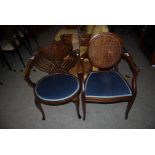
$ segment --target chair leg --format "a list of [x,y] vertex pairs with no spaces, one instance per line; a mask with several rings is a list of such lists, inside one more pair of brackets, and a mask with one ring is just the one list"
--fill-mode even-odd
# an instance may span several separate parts
[[86,104],[84,100],[85,99],[82,99],[82,103],[83,113],[83,120],[85,120],[86,116]]
[[19,57],[20,60],[23,66],[25,67],[25,65],[21,55],[19,51],[16,49],[16,52]]
[[42,116],[42,120],[45,120],[45,114],[42,108],[41,103],[39,103],[35,98],[35,104],[38,109],[39,109],[42,114],[43,118]]
[[77,114],[79,119],[81,119],[81,116],[79,110],[79,95],[75,101],[75,103]]
[[135,100],[130,100],[132,101],[129,101],[127,106],[125,116],[125,120],[129,119],[128,118],[128,115],[133,105],[134,101]]

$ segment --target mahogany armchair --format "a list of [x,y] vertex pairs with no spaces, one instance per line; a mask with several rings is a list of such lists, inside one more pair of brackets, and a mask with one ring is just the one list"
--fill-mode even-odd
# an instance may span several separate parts
[[[114,34],[109,32],[105,32],[98,35],[94,37],[90,40],[88,56],[90,63],[91,64],[89,73],[86,79],[84,81],[84,61],[85,57],[81,57],[81,69],[80,74],[82,82],[82,98],[83,116],[83,120],[85,120],[86,116],[86,105],[89,103],[109,103],[128,102],[127,109],[126,107],[125,119],[129,118],[128,117],[129,112],[133,104],[136,97],[137,91],[137,86],[136,82],[138,71],[138,69],[136,65],[133,60],[132,56],[125,50],[123,44],[121,40],[118,36]],[[132,84],[130,86],[128,83],[118,70],[118,64],[122,58],[126,60],[128,63],[133,74],[132,80]],[[100,69],[97,71],[92,71],[93,66],[94,66]]]
[[[71,74],[69,74],[69,70],[78,62],[79,58],[79,52],[76,50],[72,51],[73,47],[61,41],[55,41],[50,45],[46,48],[42,48],[40,49],[38,54],[33,55],[30,59],[25,69],[24,76],[24,78],[27,82],[33,89],[35,97],[35,103],[37,107],[41,112],[43,117],[42,116],[42,120],[45,120],[45,115],[43,110],[41,104],[52,105],[62,105],[71,102],[71,101],[75,103],[78,118],[81,118],[79,111],[79,96],[81,89],[81,83],[77,77]],[[37,82],[36,83],[32,82],[29,76],[33,66],[34,66],[40,70],[48,73],[49,75],[46,76],[41,79]]]

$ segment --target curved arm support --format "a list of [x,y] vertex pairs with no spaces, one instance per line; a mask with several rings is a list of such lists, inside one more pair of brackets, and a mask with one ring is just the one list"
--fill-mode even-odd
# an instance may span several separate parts
[[25,68],[24,73],[24,80],[27,81],[28,85],[33,88],[35,87],[35,83],[31,81],[30,77],[29,76],[32,69],[35,63],[35,61],[36,57],[34,56],[32,56],[29,60]]
[[132,90],[133,94],[135,94],[136,96],[137,90],[137,76],[139,71],[140,71],[134,61],[131,55],[127,52],[125,52],[125,54],[124,52],[122,56],[123,58],[123,59],[127,61],[131,70],[133,75],[132,78]]

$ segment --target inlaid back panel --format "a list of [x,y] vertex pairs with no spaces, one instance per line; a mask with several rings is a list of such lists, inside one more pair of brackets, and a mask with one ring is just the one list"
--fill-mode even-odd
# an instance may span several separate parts
[[77,60],[77,53],[72,51],[72,45],[66,44],[65,43],[61,41],[56,41],[58,42],[54,42],[47,47],[46,48],[42,48],[39,50],[39,54],[37,55],[36,60],[35,66],[39,69],[43,71],[48,73],[59,72],[67,72],[76,64]]

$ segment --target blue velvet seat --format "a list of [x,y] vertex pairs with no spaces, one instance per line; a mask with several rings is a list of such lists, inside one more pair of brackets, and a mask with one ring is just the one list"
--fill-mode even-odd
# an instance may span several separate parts
[[86,97],[90,97],[105,98],[110,98],[126,96],[132,96],[132,93],[127,83],[124,79],[118,72],[114,71],[108,71],[104,72],[94,72],[90,73],[86,81],[85,89]]
[[79,90],[80,85],[78,79],[72,75],[68,74],[57,73],[55,74],[49,75],[43,78],[37,82],[35,89],[35,94],[40,98],[43,100],[50,101],[59,101],[67,99],[75,95]]

